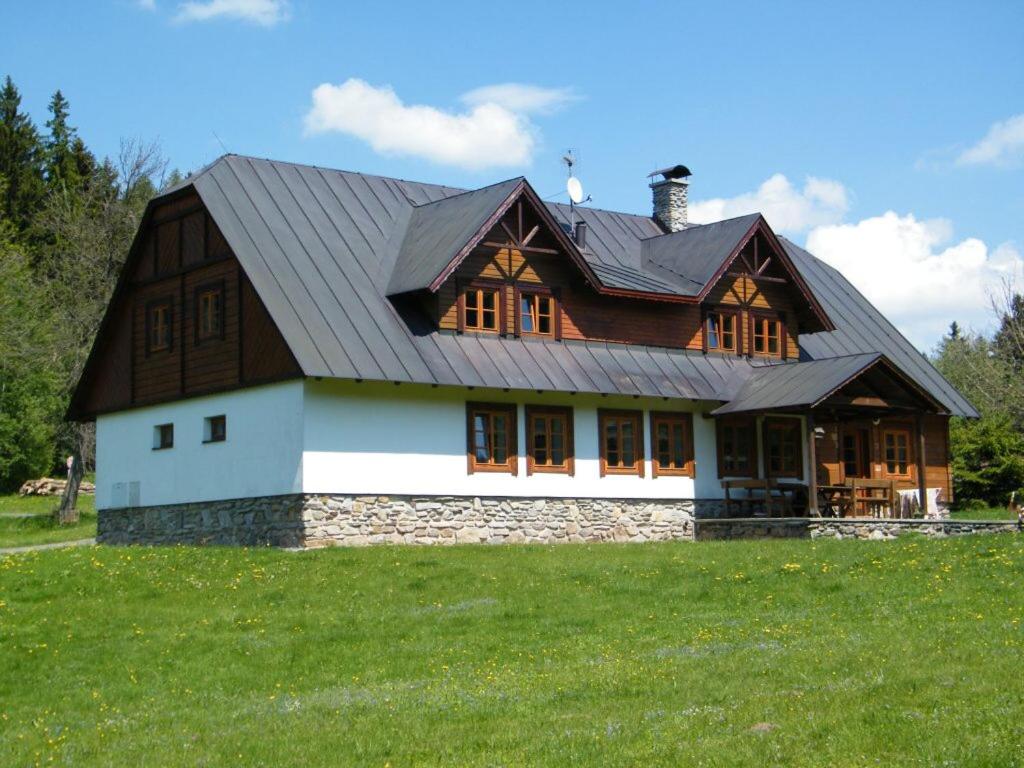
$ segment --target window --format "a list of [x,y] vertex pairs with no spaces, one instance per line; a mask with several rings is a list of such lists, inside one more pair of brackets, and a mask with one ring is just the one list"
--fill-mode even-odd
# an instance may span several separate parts
[[719,477],[755,477],[757,473],[756,429],[754,418],[742,418],[718,419],[717,426],[718,463]]
[[765,449],[766,476],[771,478],[784,477],[798,478],[803,476],[802,457],[801,422],[794,418],[771,418],[765,420],[763,426]]
[[856,429],[843,433],[841,444],[844,477],[854,477],[865,478],[870,476],[868,452],[869,443],[866,430],[862,429]]
[[527,474],[545,472],[574,474],[573,440],[573,420],[572,409],[567,407],[554,407],[526,406],[527,437]]
[[153,444],[153,450],[158,450],[173,448],[174,432],[173,424],[162,424],[154,427]]
[[893,476],[906,477],[910,475],[911,460],[910,455],[910,434],[908,430],[897,429],[899,430],[888,429],[883,431],[883,449],[886,474]]
[[226,440],[226,416],[222,415],[207,417],[204,420],[204,443],[222,442]]
[[465,330],[487,332],[499,332],[501,312],[500,305],[501,290],[499,286],[487,287],[468,287],[462,294],[463,305],[462,320],[462,328]]
[[752,335],[752,354],[770,356],[781,357],[782,353],[780,344],[781,332],[781,322],[777,319],[761,316],[751,316]]
[[641,416],[640,411],[619,411],[599,410],[600,458],[600,476],[611,474],[633,474],[643,477],[643,440]]
[[147,334],[146,351],[147,355],[154,352],[170,351],[172,346],[172,303],[170,299],[164,299],[149,303],[147,309]]
[[530,293],[522,293],[519,297],[519,327],[520,333],[555,337],[555,319],[556,307],[554,298],[549,295]]
[[468,441],[467,452],[469,472],[504,472],[516,474],[517,466],[517,440],[516,405],[477,403],[468,403],[467,408],[467,425]]
[[705,327],[707,350],[716,351],[737,352],[737,318],[736,313],[716,311],[707,314]]
[[690,414],[676,413],[663,413],[651,412],[651,441],[652,473],[655,478],[661,475],[680,475],[694,477],[692,418]]
[[202,286],[196,290],[196,343],[217,338],[223,338],[224,328],[224,317],[223,284]]

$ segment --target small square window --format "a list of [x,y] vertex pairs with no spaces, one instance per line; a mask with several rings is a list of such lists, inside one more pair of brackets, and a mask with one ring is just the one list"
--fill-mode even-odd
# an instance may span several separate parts
[[204,418],[204,443],[221,442],[226,440],[226,415],[219,415]]
[[159,450],[168,449],[173,447],[174,437],[174,424],[162,424],[154,427],[153,436],[153,450]]

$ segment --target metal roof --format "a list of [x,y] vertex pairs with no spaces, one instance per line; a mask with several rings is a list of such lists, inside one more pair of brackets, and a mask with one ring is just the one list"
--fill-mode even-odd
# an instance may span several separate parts
[[680,291],[692,296],[699,295],[721,266],[760,218],[760,214],[752,214],[714,223],[689,227],[679,231],[647,239],[642,242],[643,264],[652,264],[677,277],[677,282]]
[[843,385],[883,358],[879,352],[788,364],[765,365],[759,368],[750,375],[734,398],[712,412],[716,415],[745,412],[754,412],[782,408],[814,406]]
[[477,190],[469,191],[416,207],[412,212],[403,236],[401,249],[387,291],[389,295],[427,288],[431,283],[459,254],[484,227],[495,212],[519,187],[525,179],[518,177]]
[[[472,229],[484,211],[516,179],[469,193],[453,188],[228,154],[188,179],[208,208],[306,375],[424,383],[729,400],[755,368],[745,359],[674,350],[601,343],[546,342],[445,333],[414,319],[387,297],[393,286],[417,285],[436,263],[418,255],[435,246],[447,248]],[[652,218],[577,206],[574,216],[587,222],[589,233],[583,257],[604,285],[690,296],[708,269],[703,249],[685,246],[694,263],[675,255],[667,245],[706,239],[715,249],[755,219],[746,217],[666,235]],[[839,273],[782,239],[797,269],[839,327],[839,331],[801,336],[801,360],[831,358],[861,352],[882,353],[954,413],[975,416],[975,411],[952,387]],[[569,206],[547,203],[548,210],[563,227],[569,223]],[[652,249],[670,266],[645,265],[644,248]],[[443,210],[458,221],[444,221]],[[653,246],[653,237],[666,244]]]

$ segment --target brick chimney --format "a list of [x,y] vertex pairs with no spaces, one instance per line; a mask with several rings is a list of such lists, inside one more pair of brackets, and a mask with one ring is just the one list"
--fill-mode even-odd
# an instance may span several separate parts
[[686,228],[688,224],[687,209],[688,178],[691,174],[688,168],[682,165],[675,165],[649,173],[648,178],[655,179],[650,184],[653,195],[653,217],[669,232],[675,232]]

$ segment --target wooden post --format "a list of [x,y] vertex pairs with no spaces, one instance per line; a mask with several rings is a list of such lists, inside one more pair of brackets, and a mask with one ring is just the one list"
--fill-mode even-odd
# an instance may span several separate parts
[[808,412],[806,417],[807,427],[808,453],[808,515],[812,517],[820,517],[820,511],[818,506],[817,487],[817,467],[814,417],[812,413]]
[[917,457],[918,490],[920,507],[922,516],[927,516],[928,512],[927,503],[927,485],[926,480],[925,441],[924,420],[922,415],[918,415],[916,419],[916,424],[918,436]]

